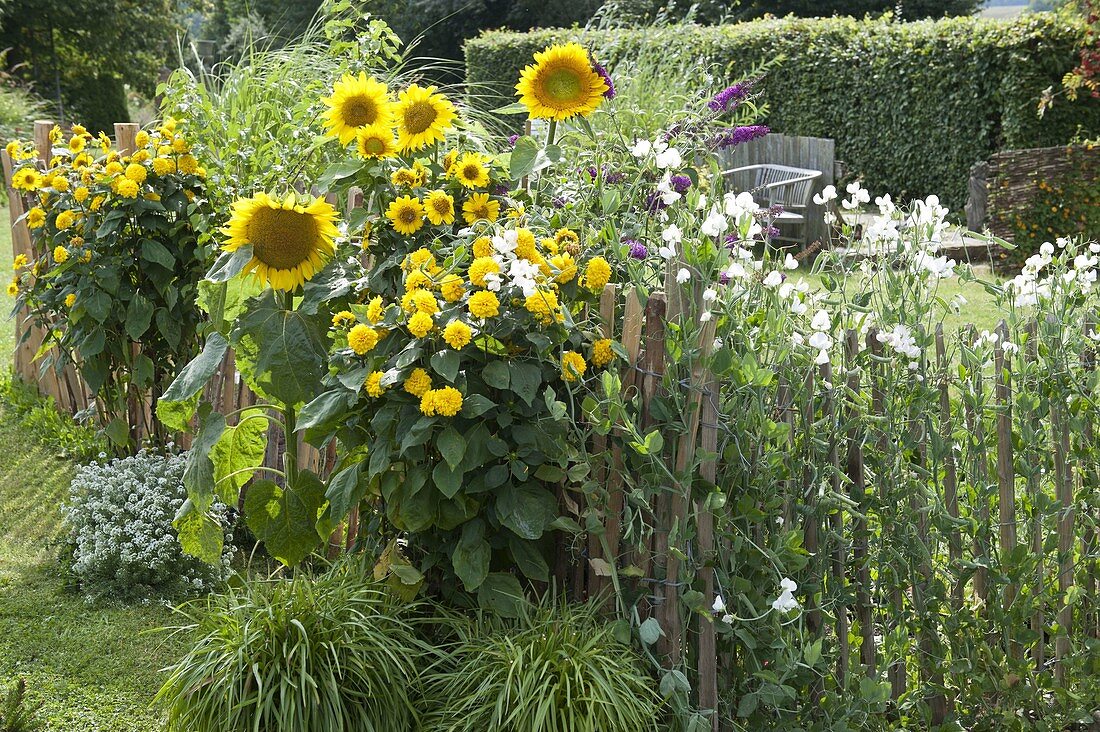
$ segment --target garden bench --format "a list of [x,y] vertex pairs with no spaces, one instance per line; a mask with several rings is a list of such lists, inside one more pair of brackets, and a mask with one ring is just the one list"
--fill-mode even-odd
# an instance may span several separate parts
[[810,205],[816,181],[824,174],[820,171],[775,164],[756,164],[731,169],[723,171],[722,176],[728,177],[738,173],[754,171],[754,181],[750,190],[757,202],[764,206],[781,205],[783,212],[772,218],[772,223],[778,226],[795,226],[800,228],[800,237],[778,235],[772,238],[784,241],[798,242],[804,246],[807,244],[806,208]]

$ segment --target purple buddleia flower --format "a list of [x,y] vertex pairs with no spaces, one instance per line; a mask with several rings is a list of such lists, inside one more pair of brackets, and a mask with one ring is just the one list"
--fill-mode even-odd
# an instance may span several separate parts
[[724,149],[742,144],[769,134],[770,130],[766,125],[751,125],[732,128],[730,128],[720,133],[712,140],[712,148]]
[[509,146],[514,148],[515,145],[520,136],[519,134],[513,134],[508,137]]
[[716,94],[708,104],[708,106],[711,110],[719,113],[729,111],[737,107],[749,94],[755,81],[747,81],[730,86]]
[[782,204],[772,204],[767,210],[767,216],[770,218],[775,218],[781,215],[785,210]]
[[501,196],[505,195],[510,191],[507,185],[500,184],[494,187],[493,191],[494,195]]
[[589,166],[586,170],[589,176],[594,180],[597,178],[598,172],[594,166]]
[[646,210],[651,213],[655,213],[668,207],[664,202],[660,194],[656,192],[652,192],[647,196],[646,205]]
[[731,279],[729,274],[724,271],[719,274],[718,280],[720,284],[725,285],[729,283]]
[[609,172],[605,173],[605,183],[612,185],[622,183],[626,178],[626,174],[620,171],[618,172]]
[[725,243],[726,247],[732,250],[738,246],[739,239],[737,235],[734,234],[730,234],[725,236]]
[[629,245],[629,256],[634,259],[641,260],[645,259],[648,255],[647,247],[639,241],[632,239],[625,239],[623,243]]
[[670,183],[674,191],[681,194],[685,193],[692,186],[692,181],[688,176],[682,175],[673,175],[670,179]]
[[551,202],[554,207],[559,209],[563,208],[567,205],[568,201],[564,196],[555,196]]
[[763,236],[768,239],[772,239],[780,236],[780,231],[776,226],[769,225],[763,229]]
[[613,99],[616,94],[615,86],[606,68],[598,62],[593,59],[593,70],[607,83],[607,89],[603,95],[606,99]]

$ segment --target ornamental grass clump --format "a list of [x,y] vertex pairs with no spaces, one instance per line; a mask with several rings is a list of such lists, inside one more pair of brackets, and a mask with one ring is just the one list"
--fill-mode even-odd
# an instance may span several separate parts
[[636,652],[616,640],[611,626],[600,620],[593,605],[570,606],[562,605],[540,608],[515,623],[489,617],[455,623],[457,640],[445,658],[425,674],[428,713],[424,728],[439,732],[483,732],[487,730],[508,730],[512,732],[644,732],[656,729],[661,703],[651,679],[642,669]]
[[[227,577],[232,548],[227,544],[218,562],[211,564],[183,554],[172,521],[188,497],[182,481],[187,460],[184,455],[160,454],[143,450],[135,455],[101,464],[94,463],[78,468],[72,482],[70,500],[65,509],[65,521],[72,550],[71,572],[89,599],[133,601],[186,597],[211,590]],[[211,519],[219,531],[228,534],[227,508],[219,503],[211,507]]]
[[301,573],[293,579],[250,582],[204,602],[197,602],[180,609],[186,622],[174,630],[194,639],[191,650],[171,668],[157,699],[167,710],[169,732],[236,732],[240,730],[302,730],[358,732],[400,732],[411,729],[418,718],[412,701],[417,683],[417,663],[429,663],[433,650],[418,639],[408,620],[409,605],[399,607],[385,590],[361,578],[369,570],[342,564],[315,579]]

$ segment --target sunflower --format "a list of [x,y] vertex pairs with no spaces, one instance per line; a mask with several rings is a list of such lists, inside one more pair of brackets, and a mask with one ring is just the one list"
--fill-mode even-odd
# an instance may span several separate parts
[[489,184],[489,173],[483,157],[477,153],[465,153],[454,167],[454,174],[456,179],[464,188],[483,188]]
[[392,223],[395,231],[406,236],[414,234],[424,225],[423,217],[424,209],[418,198],[407,196],[401,196],[392,201],[387,208],[386,215]]
[[490,200],[489,193],[474,193],[463,205],[463,216],[466,223],[471,224],[483,219],[491,222],[496,221],[499,215],[500,206],[500,202],[495,200]]
[[322,115],[329,133],[338,137],[341,145],[346,145],[355,137],[358,130],[365,127],[379,125],[387,126],[393,118],[393,102],[389,99],[387,86],[362,72],[356,77],[348,74],[335,83],[332,96],[321,99],[329,108]]
[[566,120],[577,115],[586,116],[600,105],[608,88],[606,81],[594,70],[587,51],[577,43],[568,43],[563,45],[553,45],[534,55],[535,63],[524,68],[515,88],[522,104],[528,109],[530,117],[556,120]]
[[31,191],[38,189],[43,184],[43,178],[37,171],[31,168],[23,168],[16,172],[12,177],[12,187],[18,190]]
[[382,159],[393,156],[396,152],[396,143],[392,131],[389,127],[380,125],[372,125],[359,129],[356,135],[356,151],[361,158],[368,159]]
[[262,283],[270,284],[273,289],[293,290],[314,276],[334,254],[334,238],[340,233],[336,227],[337,211],[321,197],[313,198],[307,205],[300,204],[292,192],[282,201],[261,191],[250,198],[240,199],[233,204],[231,220],[222,230],[228,237],[223,246],[224,250],[235,251],[245,245],[252,245],[253,256],[244,271],[254,273]]
[[427,194],[424,203],[425,212],[429,221],[434,225],[452,224],[455,219],[455,210],[453,197],[441,190],[435,190]]
[[444,139],[446,129],[450,127],[455,115],[455,107],[441,94],[437,94],[435,86],[421,87],[416,84],[412,84],[400,93],[396,111],[399,146],[402,152],[419,149]]

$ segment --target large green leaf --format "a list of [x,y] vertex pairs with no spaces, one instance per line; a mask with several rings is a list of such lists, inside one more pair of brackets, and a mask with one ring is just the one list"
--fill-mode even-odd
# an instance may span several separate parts
[[478,603],[480,607],[494,612],[503,617],[510,618],[517,618],[521,616],[524,607],[527,603],[518,579],[510,573],[490,573],[478,587]]
[[508,538],[509,550],[518,568],[530,579],[545,582],[549,580],[549,570],[548,565],[535,542],[525,540],[511,534]]
[[528,406],[532,405],[542,381],[542,371],[538,364],[513,363],[509,365],[510,379],[510,389],[519,396]]
[[538,539],[547,530],[557,517],[557,502],[553,493],[533,483],[527,483],[505,488],[499,492],[497,500],[497,512],[503,524],[524,539]]
[[250,409],[243,413],[238,425],[226,428],[222,435],[211,451],[210,456],[214,464],[215,489],[224,503],[231,506],[236,505],[240,490],[256,473],[256,468],[262,464],[267,444],[267,434],[269,421],[261,409]]
[[177,531],[179,541],[183,552],[210,564],[215,564],[221,561],[224,540],[223,529],[217,520],[206,514],[197,510],[192,502],[187,501],[173,523]]
[[162,396],[160,401],[181,402],[190,398],[197,394],[217,370],[228,348],[227,340],[219,333],[211,332],[201,353],[184,367]]
[[248,489],[245,499],[245,520],[250,529],[265,546],[269,554],[287,566],[294,566],[316,549],[322,541],[316,530],[316,522],[325,497],[325,488],[320,479],[310,471],[301,471],[293,487],[283,489],[271,481],[265,479],[254,482]]
[[126,334],[134,341],[140,340],[149,327],[154,310],[153,304],[139,292],[135,292],[127,309],[125,324]]
[[452,555],[452,565],[456,574],[463,583],[467,592],[472,592],[479,587],[488,575],[491,555],[491,548],[484,537],[485,529],[484,522],[478,518],[466,523],[463,527],[462,535]]
[[307,402],[314,397],[325,371],[324,365],[327,354],[327,338],[325,329],[318,319],[296,311],[284,309],[276,301],[273,292],[269,290],[259,297],[249,300],[246,311],[241,315],[233,335],[236,341],[250,340],[255,347],[254,377],[265,393],[285,404],[294,405]]
[[326,494],[329,504],[328,511],[332,522],[340,522],[363,498],[367,492],[369,485],[364,469],[364,463],[357,463],[331,476]]
[[200,414],[200,428],[187,455],[187,461],[184,474],[184,482],[189,498],[200,513],[205,513],[213,503],[215,481],[214,474],[214,467],[210,454],[226,427],[224,416],[219,413],[210,411],[209,404],[204,404]]

